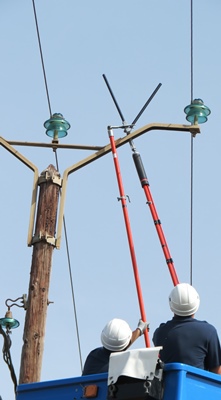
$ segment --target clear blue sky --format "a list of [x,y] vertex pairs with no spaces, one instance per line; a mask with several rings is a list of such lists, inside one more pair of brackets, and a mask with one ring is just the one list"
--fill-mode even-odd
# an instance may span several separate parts
[[[105,72],[126,119],[131,122],[160,81],[162,87],[138,122],[137,128],[152,122],[187,124],[183,110],[190,102],[190,1],[161,0],[111,1],[35,0],[52,112],[61,112],[71,124],[69,135],[60,143],[98,145],[108,144],[107,125],[119,125],[120,119],[102,77]],[[140,315],[121,206],[117,199],[119,194],[111,153],[69,177],[65,211],[83,361],[91,349],[100,345],[100,332],[108,320],[117,317],[126,319],[132,328],[136,327]],[[221,136],[219,126],[220,118],[220,76],[221,60],[219,52],[221,29],[220,23],[221,1],[195,0],[194,5],[194,98],[202,98],[211,111],[208,122],[201,126],[201,134],[194,139],[193,282],[201,297],[201,305],[196,317],[212,322],[221,335],[221,323],[219,315],[220,293],[220,159]],[[49,115],[31,0],[9,0],[0,2],[0,48],[1,136],[7,140],[50,142],[43,126]],[[150,183],[150,187],[166,238],[180,281],[190,281],[190,135],[186,133],[153,131],[138,138],[135,143],[142,157]],[[6,310],[4,303],[7,298],[17,298],[28,291],[32,249],[26,246],[33,177],[33,173],[1,147],[0,151],[1,169],[1,270],[0,310],[2,318]],[[150,339],[159,323],[171,317],[167,299],[172,283],[148,207],[133,164],[129,145],[125,145],[118,151],[125,191],[132,201],[128,205],[147,318],[150,322]],[[61,250],[54,250],[49,300],[54,302],[48,309],[42,381],[77,376],[81,374],[65,242],[63,235]],[[55,164],[54,152],[47,149],[15,147],[42,172],[50,163]],[[20,327],[12,333],[12,360],[18,377],[25,314],[24,310],[12,307],[13,316],[20,321]],[[66,168],[92,153],[78,150],[65,150],[57,152],[61,175]],[[13,399],[13,387],[6,364],[0,359],[0,394],[4,400]],[[142,337],[134,346],[143,347],[144,341]],[[125,135],[122,131],[115,131],[115,138]]]

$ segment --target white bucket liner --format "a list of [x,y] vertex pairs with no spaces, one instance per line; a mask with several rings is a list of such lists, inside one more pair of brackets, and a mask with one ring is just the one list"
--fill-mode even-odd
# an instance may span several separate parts
[[151,380],[154,378],[155,371],[158,357],[159,357],[159,353],[162,347],[155,347],[151,348],[139,349],[130,350],[119,352],[111,353],[109,362],[108,381],[108,385],[112,384],[116,382],[120,376],[126,376],[134,378],[146,380],[146,379]]

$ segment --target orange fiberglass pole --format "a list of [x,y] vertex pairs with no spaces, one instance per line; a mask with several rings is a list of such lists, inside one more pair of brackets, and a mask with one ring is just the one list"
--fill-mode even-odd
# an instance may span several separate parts
[[[127,234],[130,251],[133,268],[136,286],[139,304],[141,315],[142,320],[145,322],[147,321],[146,318],[143,299],[141,286],[138,269],[135,252],[132,234],[127,206],[126,196],[124,192],[123,183],[121,175],[119,162],[118,160],[113,131],[112,127],[108,127],[108,131],[113,157],[115,168],[118,184],[120,195],[120,199],[121,201],[124,218]],[[146,328],[144,335],[146,347],[150,347],[150,342],[148,332]]]

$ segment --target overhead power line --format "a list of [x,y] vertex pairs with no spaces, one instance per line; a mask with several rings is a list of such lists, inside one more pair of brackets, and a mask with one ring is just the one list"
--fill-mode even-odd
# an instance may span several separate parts
[[[78,324],[77,313],[75,298],[74,293],[74,288],[72,275],[72,271],[70,257],[68,242],[67,228],[66,227],[65,216],[63,219],[64,226],[64,230],[67,256],[69,273],[71,288],[74,313],[76,330],[78,343],[78,348],[80,361],[81,371],[83,370],[82,361],[79,330]],[[37,14],[36,11],[35,2],[36,1],[32,0],[35,20],[36,29],[37,33],[39,49],[40,52],[41,62],[43,73],[46,92],[49,110],[50,117],[52,117],[52,114],[51,105],[48,87],[46,74],[43,55],[38,24]],[[59,171],[58,158],[57,154],[57,150],[54,150],[57,171]]]

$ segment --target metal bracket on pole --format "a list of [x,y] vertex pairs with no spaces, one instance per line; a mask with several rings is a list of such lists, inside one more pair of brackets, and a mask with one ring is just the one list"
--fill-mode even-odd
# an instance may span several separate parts
[[1,145],[8,151],[17,158],[29,168],[33,171],[34,171],[34,175],[33,186],[31,203],[30,218],[29,222],[28,235],[27,242],[28,246],[31,246],[32,240],[32,236],[34,227],[34,223],[36,206],[37,195],[38,185],[38,178],[39,174],[38,172],[38,168],[33,164],[26,158],[16,150],[5,140],[1,137],[0,138],[0,145]]
[[[64,214],[64,208],[68,176],[72,173],[110,152],[111,152],[111,145],[109,144],[102,147],[100,146],[65,145],[57,145],[62,148],[73,148],[77,149],[84,148],[88,150],[98,150],[98,151],[69,167],[64,171],[63,180],[55,176],[53,182],[62,188],[61,192],[59,212],[58,219],[57,238],[49,236],[40,238],[32,237],[33,233],[35,216],[37,196],[38,185],[47,181],[47,175],[39,176],[38,168],[10,145],[12,144],[41,147],[52,147],[52,144],[20,142],[8,142],[0,136],[0,144],[8,151],[22,162],[29,168],[34,171],[34,175],[32,195],[30,215],[27,243],[29,247],[35,242],[41,240],[45,240],[58,249],[60,248],[62,227]],[[117,148],[131,141],[141,135],[149,131],[154,130],[180,131],[189,132],[194,136],[198,133],[200,133],[199,125],[183,125],[173,124],[151,123],[129,134],[122,138],[117,139],[115,142],[116,148]]]
[[42,241],[46,242],[51,245],[54,246],[55,246],[56,241],[55,237],[52,236],[47,234],[42,235],[40,231],[39,235],[37,235],[33,236],[31,244],[33,245],[34,244]]
[[[111,152],[111,146],[112,145],[108,144],[96,152],[73,165],[69,167],[64,171],[62,187],[60,201],[60,205],[58,219],[56,247],[58,249],[60,248],[62,228],[64,215],[64,208],[66,193],[67,184],[68,176],[72,173],[103,156],[110,152]],[[172,124],[152,123],[145,126],[133,132],[122,138],[117,139],[115,142],[116,148],[117,148],[129,142],[135,138],[149,131],[153,130],[157,130],[178,131],[189,132],[195,136],[198,133],[200,133],[199,125],[184,125]]]
[[46,169],[44,172],[43,170],[44,174],[43,173],[39,176],[38,181],[38,185],[39,185],[46,182],[51,181],[55,184],[59,186],[60,188],[62,185],[62,180],[59,176],[55,175],[51,176]]

